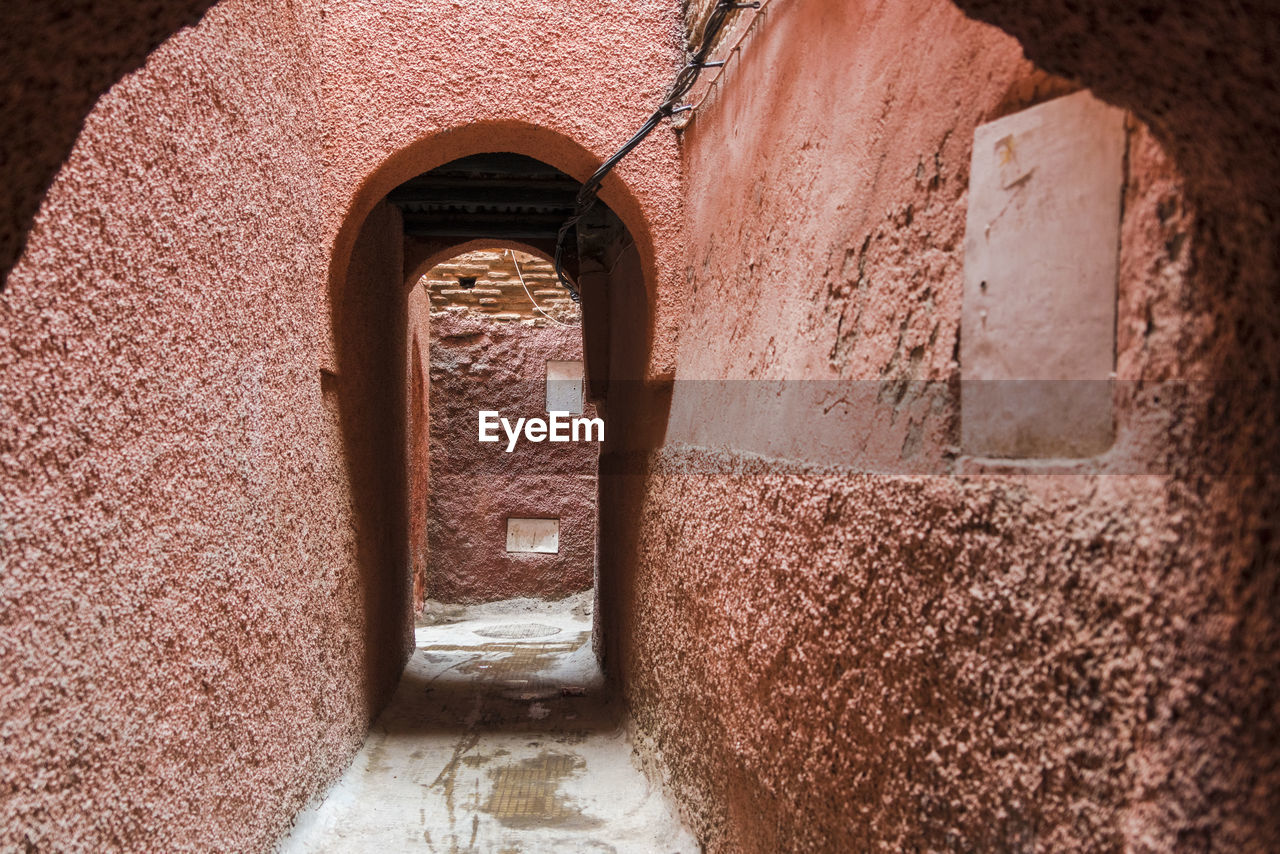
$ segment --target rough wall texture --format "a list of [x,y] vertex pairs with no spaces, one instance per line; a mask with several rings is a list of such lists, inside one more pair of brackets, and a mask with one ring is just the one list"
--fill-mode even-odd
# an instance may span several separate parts
[[[587,3],[535,2],[514,4],[500,0],[431,3],[429,12],[416,0],[369,3],[362,0],[331,0],[326,7],[325,75],[327,227],[333,231],[335,272],[340,272],[355,230],[368,208],[401,182],[458,157],[488,151],[508,151],[532,156],[583,180],[630,138],[661,100],[679,65],[676,0]],[[679,221],[682,202],[679,159],[673,134],[655,133],[632,153],[605,182],[600,197],[625,221],[644,259],[647,297],[644,313],[635,319],[644,329],[648,373],[667,377],[674,371],[675,333],[681,309]]]
[[[1116,369],[1129,383],[1117,391],[1117,448],[1083,470],[1119,473],[1036,476],[1025,464],[957,459],[956,361],[969,144],[976,124],[1073,86],[1030,68],[1013,41],[937,1],[840,5],[804,0],[771,6],[685,134],[689,310],[682,332],[670,431],[632,508],[637,558],[620,570],[620,671],[639,724],[713,851],[848,850],[1272,850],[1280,841],[1273,800],[1280,782],[1275,521],[1276,301],[1273,233],[1245,175],[1215,171],[1216,152],[1240,126],[1193,113],[1167,113],[1180,124],[1177,167],[1147,130],[1132,126],[1122,236]],[[1109,4],[1085,3],[1051,14],[1047,4],[977,4],[993,19],[1026,22],[1031,7],[1052,68],[1106,84],[1107,94],[1148,118],[1181,90],[1231,89],[1220,111],[1247,97],[1275,97],[1257,74],[1217,79],[1187,31],[1163,64],[1183,69],[1171,78],[1124,60],[1140,48],[1162,58],[1169,44],[1100,26]],[[872,396],[858,433],[810,408],[789,412],[762,396],[754,432],[704,402],[755,380],[866,381],[892,393]],[[1088,53],[1052,54],[1053,35],[1065,27]],[[752,455],[778,434],[789,436],[789,460]],[[895,470],[952,473],[931,477],[858,473]],[[1273,171],[1275,155],[1246,148]]]
[[257,850],[266,846],[307,796],[334,774],[359,742],[377,696],[365,679],[365,598],[345,537],[350,525],[338,429],[326,410],[314,358],[321,328],[313,297],[323,276],[316,10],[300,3],[227,2],[210,11],[198,28],[179,32],[98,102],[46,200],[0,303],[0,713],[5,748],[0,781],[0,850]]
[[75,0],[10,0],[0,7],[0,31],[9,35],[0,42],[0,86],[5,108],[0,113],[0,232],[0,292],[5,288],[4,280],[22,250],[28,230],[52,180],[68,156],[87,116],[99,97],[121,77],[140,68],[150,52],[181,27],[195,25],[214,0],[157,0],[130,3],[125,14],[112,3],[80,3]]
[[[415,485],[404,469],[416,434],[404,424],[413,378],[405,327],[398,221],[375,206],[398,174],[494,146],[545,156],[585,175],[631,133],[673,72],[675,14],[666,2],[624,4],[380,3],[223,0],[193,29],[176,32],[125,78],[152,46],[206,4],[169,4],[154,15],[135,4],[5,6],[21,18],[5,72],[45,77],[9,80],[4,173],[7,194],[0,265],[16,251],[48,177],[61,166],[0,299],[0,708],[6,754],[0,774],[0,848],[47,850],[258,850],[267,846],[295,809],[341,770],[396,677],[407,640],[408,571],[423,549],[407,550]],[[642,229],[647,258],[675,275],[680,180],[674,142],[668,135],[646,145],[607,193]]]
[[[431,316],[431,473],[427,596],[447,602],[492,601],[521,596],[557,599],[592,587],[595,564],[598,444],[591,442],[554,444],[521,442],[507,454],[505,434],[497,445],[477,442],[477,414],[480,409],[496,410],[513,423],[520,417],[546,417],[545,361],[582,359],[581,329],[493,320],[459,308]],[[559,554],[506,553],[507,517],[560,518]],[[586,417],[595,417],[594,408],[586,406]]]
[[[13,256],[50,175],[61,166],[0,301],[0,725],[0,847],[41,850],[259,849],[350,755],[400,663],[407,598],[406,509],[423,488],[405,478],[404,388],[413,381],[403,324],[395,217],[376,202],[400,181],[451,158],[497,147],[543,158],[582,178],[637,127],[675,69],[674,4],[441,2],[260,2],[224,0],[194,29],[174,34],[135,75],[116,79],[202,3],[115,6],[5,5],[11,38],[7,83],[2,266]],[[1175,158],[1176,171],[1146,131],[1133,131],[1121,267],[1117,368],[1127,378],[1239,381],[1189,385],[1176,406],[1149,399],[1169,387],[1122,391],[1118,447],[1160,477],[880,477],[674,445],[608,486],[610,631],[633,707],[716,850],[967,848],[1275,849],[1277,777],[1276,344],[1276,16],[1259,4],[961,0],[961,5],[1023,38],[1031,59],[1140,114]],[[967,142],[976,123],[1075,84],[1047,80],[1019,58],[1017,45],[937,1],[855,4],[774,3],[689,129],[681,164],[671,135],[657,133],[610,180],[604,197],[630,225],[649,289],[611,287],[614,379],[673,371],[692,377],[850,377],[893,384],[932,377],[941,387],[871,412],[877,446],[848,460],[949,471],[992,466],[955,458],[954,363]],[[628,394],[613,384],[607,412],[643,446],[662,437],[661,388]],[[822,464],[837,428],[813,428],[794,455]],[[682,165],[692,175],[688,264],[682,247]],[[707,409],[705,444],[733,435],[722,411]]]

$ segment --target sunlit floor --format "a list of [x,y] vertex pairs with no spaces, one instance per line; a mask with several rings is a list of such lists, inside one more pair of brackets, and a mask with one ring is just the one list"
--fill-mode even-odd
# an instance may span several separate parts
[[570,601],[558,608],[540,602],[523,609],[513,602],[455,611],[452,622],[417,628],[417,646],[392,702],[377,722],[350,768],[319,805],[303,813],[280,849],[285,852],[495,852],[627,852],[667,854],[700,850],[660,792],[633,763],[619,707],[607,699],[590,644],[590,616]]

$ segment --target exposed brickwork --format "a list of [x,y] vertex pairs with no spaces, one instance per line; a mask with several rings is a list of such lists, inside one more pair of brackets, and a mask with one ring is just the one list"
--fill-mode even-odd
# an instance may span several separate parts
[[[485,316],[497,321],[534,320],[539,326],[547,323],[547,316],[566,324],[581,324],[581,310],[559,283],[552,263],[524,252],[498,249],[469,252],[437,265],[427,272],[418,284],[429,289],[433,312],[461,306],[468,312]],[[467,280],[469,288],[459,280]]]

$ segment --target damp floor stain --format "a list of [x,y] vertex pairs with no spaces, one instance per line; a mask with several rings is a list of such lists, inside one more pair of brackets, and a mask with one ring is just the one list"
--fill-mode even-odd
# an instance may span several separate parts
[[584,815],[580,809],[562,794],[560,781],[585,768],[582,759],[571,754],[544,752],[536,756],[497,769],[493,772],[494,782],[489,799],[483,809],[507,827],[521,828],[542,827],[572,827],[586,829],[599,827],[602,823],[599,819]]
[[524,621],[507,609],[498,618],[479,609],[448,625],[418,628],[416,649],[389,707],[381,715],[347,772],[320,803],[303,812],[280,847],[281,852],[422,851],[444,854],[583,852],[682,854],[700,850],[660,790],[633,763],[621,707],[610,699],[591,651],[590,616],[542,611]]

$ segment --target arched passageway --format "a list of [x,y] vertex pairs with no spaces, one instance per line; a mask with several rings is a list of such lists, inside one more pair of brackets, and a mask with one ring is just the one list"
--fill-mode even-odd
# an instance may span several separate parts
[[[422,518],[427,508],[406,506],[411,467],[403,448],[421,440],[405,433],[408,312],[420,323],[427,306],[415,306],[414,286],[429,269],[462,251],[482,245],[523,249],[549,257],[579,184],[565,172],[527,155],[500,152],[464,155],[399,181],[382,201],[355,207],[354,219],[341,228],[330,273],[332,363],[327,371],[349,463],[361,566],[366,567],[368,614],[387,615],[368,622],[383,633],[368,644],[369,668],[384,693],[394,682],[407,637],[410,580],[392,567],[425,565],[424,541],[408,542],[409,518]],[[585,397],[605,423],[601,455],[599,542],[607,544],[598,555],[601,573],[597,652],[605,658],[610,628],[613,550],[629,537],[618,479],[634,475],[635,453],[659,442],[668,399],[662,383],[647,382],[653,324],[651,280],[641,250],[649,235],[641,219],[639,240],[608,203],[634,209],[624,187],[605,184],[604,201],[570,235],[565,267],[580,293]],[[410,170],[403,162],[430,163],[440,156],[433,141],[385,166],[395,176]],[[380,172],[366,184],[390,183]]]
[[[906,0],[876,3],[773,0],[724,40],[726,64],[689,110],[638,148],[603,192],[630,234],[578,277],[607,277],[604,374],[590,378],[612,427],[601,465],[601,651],[633,717],[639,750],[678,795],[707,850],[1276,850],[1278,550],[1278,366],[1277,17],[1267,4],[1096,0]],[[411,650],[415,507],[426,493],[412,474],[413,345],[396,329],[412,253],[389,193],[426,172],[478,154],[519,153],[582,180],[640,124],[683,63],[671,2],[534,3],[330,0],[178,2],[153,15],[107,1],[73,15],[56,3],[6,4],[4,172],[10,201],[0,231],[0,267],[26,246],[0,292],[0,710],[9,735],[0,798],[0,847],[18,850],[264,850],[355,753]],[[1108,450],[1085,459],[990,458],[966,452],[962,384],[968,374],[966,288],[1002,279],[967,281],[972,193],[980,130],[1084,89],[1126,114],[1108,176],[1115,276],[1100,354],[1116,371]],[[816,397],[757,386],[750,406],[701,406],[694,386],[800,380]],[[449,749],[416,773],[458,794]],[[1034,193],[1055,184],[1023,170],[995,189]],[[859,412],[822,391],[852,382],[871,403]],[[692,45],[714,0],[695,0],[684,25]],[[474,686],[455,684],[453,711],[468,715]],[[547,761],[525,769],[543,784],[565,769]],[[442,253],[467,249],[466,235],[443,235]],[[1041,338],[1071,341],[1067,325],[1050,323]]]
[[[672,808],[632,764],[615,687],[600,667],[613,626],[600,602],[608,596],[611,549],[597,553],[597,542],[618,541],[616,499],[597,470],[599,459],[623,459],[647,438],[621,417],[654,404],[643,380],[650,299],[636,241],[616,213],[602,204],[571,233],[565,268],[581,298],[580,307],[567,298],[550,263],[560,226],[571,213],[579,183],[557,168],[525,155],[497,152],[459,157],[402,182],[372,208],[358,229],[348,265],[330,294],[334,343],[331,393],[344,437],[365,591],[370,703],[389,703],[346,776],[285,844],[288,850],[337,852],[350,837],[375,846],[428,831],[436,841],[484,850],[508,844],[693,850]],[[522,434],[510,424],[542,418],[554,430],[557,406],[564,406],[566,443],[553,444],[530,424]],[[428,788],[446,797],[424,814],[419,766],[438,762],[446,768]],[[484,413],[493,413],[493,443],[476,438]],[[576,791],[569,778],[587,780],[588,790]]]

